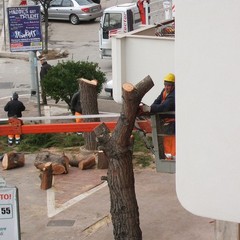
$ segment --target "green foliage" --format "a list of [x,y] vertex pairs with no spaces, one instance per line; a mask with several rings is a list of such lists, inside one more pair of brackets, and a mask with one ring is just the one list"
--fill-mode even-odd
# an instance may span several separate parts
[[31,152],[33,153],[38,151],[44,148],[56,147],[61,149],[69,147],[81,146],[84,145],[84,140],[82,136],[78,136],[77,134],[73,133],[69,134],[62,133],[58,134],[34,134],[22,135],[21,145],[13,145],[12,147],[8,147],[7,142],[7,137],[0,137],[0,153],[8,152],[14,150],[25,152]]
[[[134,155],[134,160],[135,164],[143,168],[150,166],[153,160],[151,154],[150,155],[150,150],[147,148],[145,143],[141,136],[136,132],[133,132],[134,140],[134,145],[133,149]],[[147,136],[146,137],[149,143],[153,142],[152,141],[151,137]]]
[[97,63],[90,62],[86,61],[80,61],[76,62],[72,61],[65,61],[67,62],[61,61],[57,65],[52,67],[48,72],[44,79],[43,83],[47,96],[50,96],[57,104],[61,100],[65,101],[70,108],[71,99],[74,93],[78,91],[79,85],[77,79],[80,78],[84,78],[90,80],[94,79],[98,80],[97,92],[100,93],[102,89],[104,81],[106,83],[106,77],[105,73],[101,71],[101,70]]
[[8,143],[7,136],[0,136],[0,155],[6,152],[8,152],[12,150],[11,147],[8,146]]
[[150,165],[152,161],[152,160],[151,156],[145,154],[141,154],[143,155],[135,156],[136,161],[136,165],[137,164],[144,168],[150,166]]
[[[142,152],[147,153],[149,152],[149,148],[148,150],[143,140],[139,135],[137,132],[133,132],[134,140],[134,146],[133,151],[136,152]],[[147,137],[149,136],[145,137],[147,138],[150,143],[152,141],[151,137]]]

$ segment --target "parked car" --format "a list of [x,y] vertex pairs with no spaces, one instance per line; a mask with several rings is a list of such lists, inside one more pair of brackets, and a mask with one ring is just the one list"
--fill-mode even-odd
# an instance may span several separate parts
[[[59,20],[66,20],[70,21],[73,25],[79,24],[80,21],[93,21],[97,18],[102,16],[103,15],[103,11],[100,4],[95,3],[91,0],[55,0],[51,1],[50,6],[48,10],[48,19]],[[43,21],[44,19],[44,12],[41,6],[42,18]],[[99,0],[95,0],[93,1],[97,1]]]
[[113,95],[113,80],[110,80],[108,81],[107,82],[104,89],[106,91],[104,92],[110,93],[111,98]]

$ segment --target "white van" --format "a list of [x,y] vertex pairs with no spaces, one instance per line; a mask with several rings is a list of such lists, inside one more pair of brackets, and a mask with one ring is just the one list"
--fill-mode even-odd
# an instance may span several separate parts
[[99,39],[99,47],[101,58],[107,57],[111,57],[111,36],[114,34],[125,33],[136,29],[142,24],[140,15],[139,10],[136,3],[127,3],[119,5],[111,7],[110,7],[104,10],[103,15],[100,20]]

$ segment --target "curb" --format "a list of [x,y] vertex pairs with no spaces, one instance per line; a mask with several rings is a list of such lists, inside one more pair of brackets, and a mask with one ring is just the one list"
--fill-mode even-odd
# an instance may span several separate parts
[[0,58],[6,58],[19,59],[29,61],[29,55],[26,53],[17,53],[13,52],[15,53],[10,52],[6,52],[0,51]]

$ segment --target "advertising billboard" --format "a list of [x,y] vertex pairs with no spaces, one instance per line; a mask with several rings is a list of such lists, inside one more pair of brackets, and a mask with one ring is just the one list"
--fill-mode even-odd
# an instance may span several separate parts
[[13,52],[37,51],[42,51],[42,42],[41,21],[41,17],[40,6],[27,6],[25,7],[11,7],[7,8],[8,19],[9,27],[10,51]]

